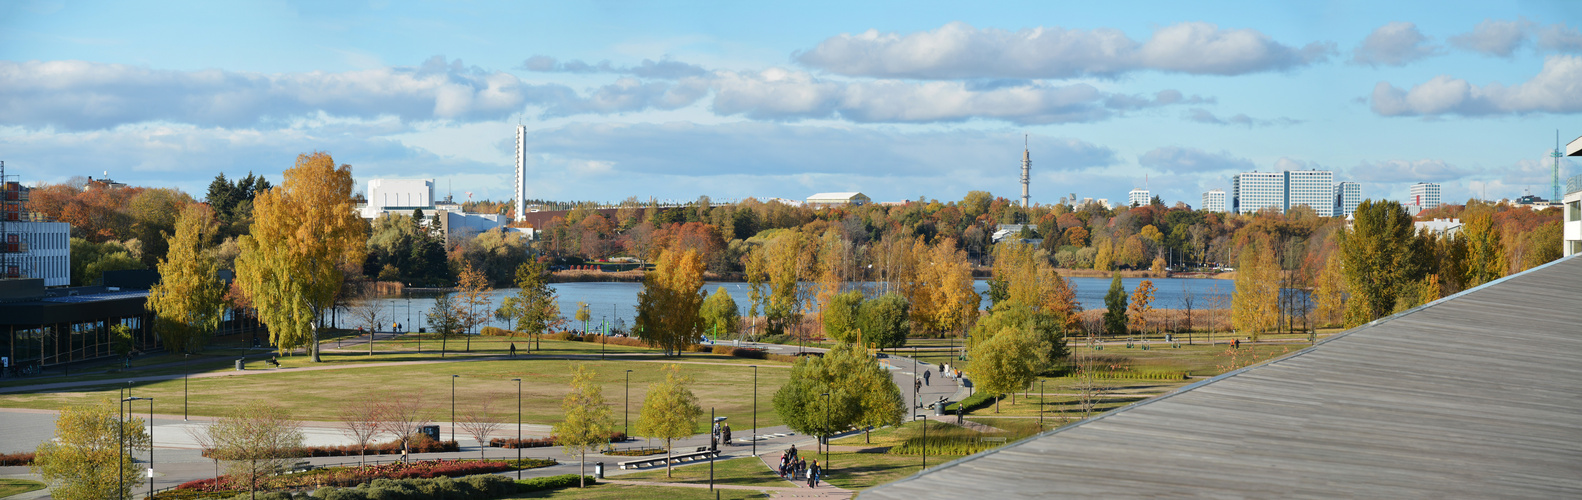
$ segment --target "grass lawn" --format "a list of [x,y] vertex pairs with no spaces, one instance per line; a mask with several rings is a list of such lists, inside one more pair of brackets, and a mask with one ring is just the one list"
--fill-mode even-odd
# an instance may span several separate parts
[[[659,381],[664,363],[614,358],[604,362],[536,359],[359,367],[313,371],[284,368],[258,375],[190,379],[190,412],[194,415],[219,416],[249,400],[270,400],[301,420],[334,421],[340,403],[367,398],[421,397],[440,420],[447,420],[452,374],[460,375],[455,384],[458,408],[489,401],[494,418],[515,421],[517,386],[511,379],[520,378],[524,423],[550,424],[561,420],[561,400],[567,392],[573,364],[583,364],[595,370],[618,426],[623,424],[626,370],[630,369],[631,418],[637,417],[649,384]],[[683,373],[694,377],[692,388],[704,408],[714,408],[721,416],[729,416],[737,432],[744,432],[752,419],[753,371],[745,359],[699,354],[676,359]],[[114,378],[104,385],[47,393],[0,394],[0,407],[56,409],[66,405],[85,404],[116,396],[124,382]],[[155,413],[182,414],[183,382],[179,379],[133,385],[134,396],[155,398]],[[783,423],[769,403],[774,391],[788,379],[789,370],[782,365],[758,370],[759,399],[758,422],[762,428]]]
[[568,499],[591,500],[714,500],[717,492],[720,499],[765,499],[771,497],[767,493],[748,490],[720,489],[712,491],[706,488],[694,488],[599,484],[585,488],[567,488],[526,493],[503,497],[505,499]]
[[[834,464],[834,469],[826,469],[826,480],[821,480],[837,487],[848,489],[863,489],[891,482],[919,472],[921,468],[923,457],[868,453],[835,452],[830,454],[829,463]],[[960,456],[928,456],[927,460],[930,469],[959,457]],[[822,466],[826,463],[823,454],[818,454],[817,458]],[[814,457],[811,448],[806,457],[811,461]]]
[[[907,439],[915,435],[921,435],[923,420],[907,421],[899,426],[881,428],[873,430],[867,438],[861,434],[833,440],[832,445],[839,446],[887,447],[899,445]],[[962,428],[952,424],[933,421],[927,421],[929,432],[952,431],[958,431]]]
[[[714,484],[725,484],[755,486],[790,487],[794,485],[772,472],[756,457],[744,457],[714,462]],[[707,484],[709,480],[709,467],[706,462],[674,467],[671,476],[667,478],[663,468],[610,477],[614,479],[640,481]]]
[[0,479],[0,498],[7,497],[13,495],[44,489],[47,486],[41,482],[28,480],[14,479]]

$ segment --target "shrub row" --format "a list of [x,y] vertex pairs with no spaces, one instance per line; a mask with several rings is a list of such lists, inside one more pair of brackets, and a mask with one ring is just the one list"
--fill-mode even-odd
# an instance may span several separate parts
[[[494,438],[490,440],[489,446],[509,449],[522,448],[551,447],[556,445],[554,436],[542,438],[528,438],[520,440],[512,438]],[[616,432],[611,434],[609,438],[611,442],[624,442],[629,438],[622,432]]]
[[1096,373],[1099,377],[1113,379],[1144,380],[1166,380],[1175,381],[1188,379],[1188,375],[1186,372],[1166,371],[1108,371]]
[[0,466],[22,466],[31,465],[35,457],[35,453],[31,452],[18,452],[16,453],[10,453],[0,454]]
[[480,331],[481,336],[512,337],[518,336],[515,331],[513,331],[491,326],[485,326]]
[[434,498],[461,500],[487,500],[517,493],[519,489],[513,480],[499,475],[476,475],[456,479],[446,478],[422,479],[380,479],[352,488],[322,487],[312,493],[313,498],[324,500],[422,500]]
[[967,455],[987,450],[1005,444],[1001,442],[985,442],[977,438],[947,437],[938,437],[930,436],[926,441],[921,437],[911,437],[900,445],[890,448],[887,454],[898,455],[919,455],[926,452],[931,455]]
[[985,391],[976,391],[969,397],[961,401],[946,406],[946,413],[955,413],[959,407],[962,408],[963,413],[985,408],[992,406],[995,401],[994,396]]
[[[457,477],[508,471],[519,468],[520,462],[464,460],[431,460],[411,462],[317,469],[300,473],[275,476],[262,481],[261,487],[269,490],[329,486],[346,487],[360,484],[373,479],[402,479],[448,477]],[[209,492],[230,491],[244,489],[230,475],[192,481],[178,485],[177,489]],[[537,467],[555,464],[553,460],[544,460],[542,465],[531,465]]]
[[[436,441],[424,434],[416,434],[408,441],[408,447],[412,453],[424,453],[455,452],[460,451],[457,441]],[[324,457],[357,456],[363,455],[363,450],[353,445],[344,446],[313,446],[300,449],[298,456],[307,457]],[[366,451],[367,455],[401,454],[401,447],[399,441],[393,440],[388,442],[370,444]],[[201,452],[204,457],[212,458],[213,449],[205,449]]]
[[[550,476],[516,481],[517,487],[517,492],[524,492],[571,487],[579,486],[579,476],[575,474],[563,474],[565,475]],[[585,480],[588,485],[596,484],[594,476],[583,476],[581,479]]]
[[664,448],[640,448],[639,449],[617,450],[606,451],[601,454],[613,456],[647,456],[666,453]]

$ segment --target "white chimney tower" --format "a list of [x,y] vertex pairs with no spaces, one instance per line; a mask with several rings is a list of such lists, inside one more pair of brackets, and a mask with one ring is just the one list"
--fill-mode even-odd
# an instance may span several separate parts
[[525,126],[519,124],[517,128],[516,147],[516,163],[514,193],[515,199],[514,203],[515,217],[517,222],[524,220],[526,209],[525,199],[526,191]]
[[1023,209],[1029,207],[1030,159],[1030,155],[1026,143],[1027,138],[1024,134],[1024,156],[1022,160],[1021,180],[1022,194],[1021,198]]

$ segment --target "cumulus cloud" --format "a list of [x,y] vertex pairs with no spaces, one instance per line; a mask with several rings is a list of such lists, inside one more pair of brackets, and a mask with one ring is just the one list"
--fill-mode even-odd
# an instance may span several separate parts
[[610,114],[641,111],[650,109],[671,110],[688,106],[708,95],[710,87],[706,80],[697,78],[686,78],[676,82],[662,81],[645,81],[627,77],[591,90],[584,95],[568,87],[557,85],[531,86],[524,94],[526,101],[544,107],[544,116],[557,117],[584,114]]
[[51,126],[72,130],[103,128],[129,123],[164,121],[211,126],[244,126],[271,119],[287,119],[321,111],[337,116],[370,118],[392,114],[406,120],[498,119],[522,108],[527,85],[508,73],[489,72],[438,56],[417,67],[395,67],[336,73],[323,72],[268,74],[214,70],[188,71],[157,70],[136,66],[75,61],[22,62],[0,61],[0,125]]
[[1351,168],[1348,173],[1355,180],[1365,182],[1390,183],[1413,182],[1442,182],[1460,179],[1477,173],[1477,171],[1449,164],[1441,160],[1422,159],[1413,161],[1405,160],[1390,160],[1375,162],[1364,162]]
[[1430,43],[1428,37],[1424,36],[1412,22],[1391,22],[1377,29],[1368,35],[1360,45],[1353,50],[1352,63],[1373,66],[1403,66],[1409,63],[1441,53],[1440,47]]
[[1537,46],[1543,50],[1571,53],[1582,53],[1582,33],[1576,28],[1567,26],[1563,24],[1555,24],[1539,30],[1537,37]]
[[[985,158],[1003,157],[1004,176],[1008,179],[1019,172],[1021,137],[1015,134],[966,131],[905,133],[879,129],[791,125],[760,122],[743,122],[714,125],[679,122],[655,124],[580,123],[530,132],[528,147],[532,152],[570,160],[610,162],[616,172],[680,176],[721,176],[750,172],[756,175],[845,174],[861,176],[906,178],[947,176],[959,179],[975,176],[972,165],[983,165]],[[1038,171],[1086,168],[1114,164],[1117,158],[1113,149],[1075,139],[1033,136],[1034,158]]]
[[1245,114],[1238,114],[1222,119],[1204,108],[1193,108],[1184,113],[1184,118],[1190,121],[1218,125],[1233,125],[1249,127],[1256,127],[1280,125],[1284,126],[1298,124],[1301,120],[1282,117],[1271,119],[1260,119],[1251,117]]
[[1099,121],[1123,112],[1177,104],[1197,104],[1213,101],[1199,96],[1186,96],[1175,90],[1160,91],[1151,96],[1109,93],[1087,84],[1055,85],[1033,82],[1012,86],[995,86],[983,89],[964,82],[913,82],[886,80],[848,82],[820,79],[806,72],[773,68],[757,73],[717,73],[713,110],[720,115],[742,115],[753,119],[790,120],[838,117],[860,123],[918,123],[962,121],[977,118],[1001,120],[1021,124],[1071,123]]
[[1514,52],[1528,41],[1528,33],[1536,24],[1523,18],[1515,20],[1498,20],[1488,19],[1481,22],[1470,32],[1449,37],[1450,43],[1460,48],[1493,56],[1510,58]]
[[1450,76],[1440,76],[1412,87],[1410,91],[1400,89],[1386,82],[1376,84],[1372,97],[1372,109],[1378,114],[1388,116],[1424,116],[1455,115],[1472,116],[1522,114],[1539,112],[1556,113],[1582,113],[1582,86],[1576,82],[1582,81],[1582,56],[1550,56],[1539,73],[1529,81],[1512,86],[1506,86],[1496,83],[1480,86]]
[[828,38],[810,50],[793,54],[794,59],[804,65],[843,75],[916,79],[1026,78],[1062,79],[1093,76],[1112,77],[1131,72],[1148,70],[1194,74],[1229,75],[1288,70],[1324,61],[1335,51],[1332,43],[1316,42],[1298,48],[1278,43],[1259,31],[1248,29],[1223,29],[1210,23],[1188,22],[1158,28],[1147,41],[1137,42],[1116,29],[1077,30],[1058,27],[1042,27],[1012,31],[991,28],[981,29],[955,21],[932,31],[903,34],[869,31],[855,35],[844,34]]
[[710,72],[701,66],[665,59],[657,62],[646,58],[638,66],[616,66],[607,60],[594,64],[574,59],[562,62],[552,57],[543,55],[535,55],[524,61],[520,68],[527,71],[591,74],[596,73],[621,74],[642,78],[663,79],[675,79],[705,76]]
[[1253,162],[1244,158],[1238,157],[1225,150],[1215,153],[1189,147],[1167,146],[1153,149],[1139,156],[1138,161],[1140,165],[1164,172],[1183,174],[1225,171],[1249,171],[1255,168]]

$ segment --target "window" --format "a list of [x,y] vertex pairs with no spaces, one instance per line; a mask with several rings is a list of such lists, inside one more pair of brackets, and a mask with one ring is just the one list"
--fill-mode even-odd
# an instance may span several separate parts
[[1567,203],[1567,221],[1577,221],[1582,220],[1582,201],[1575,201]]

